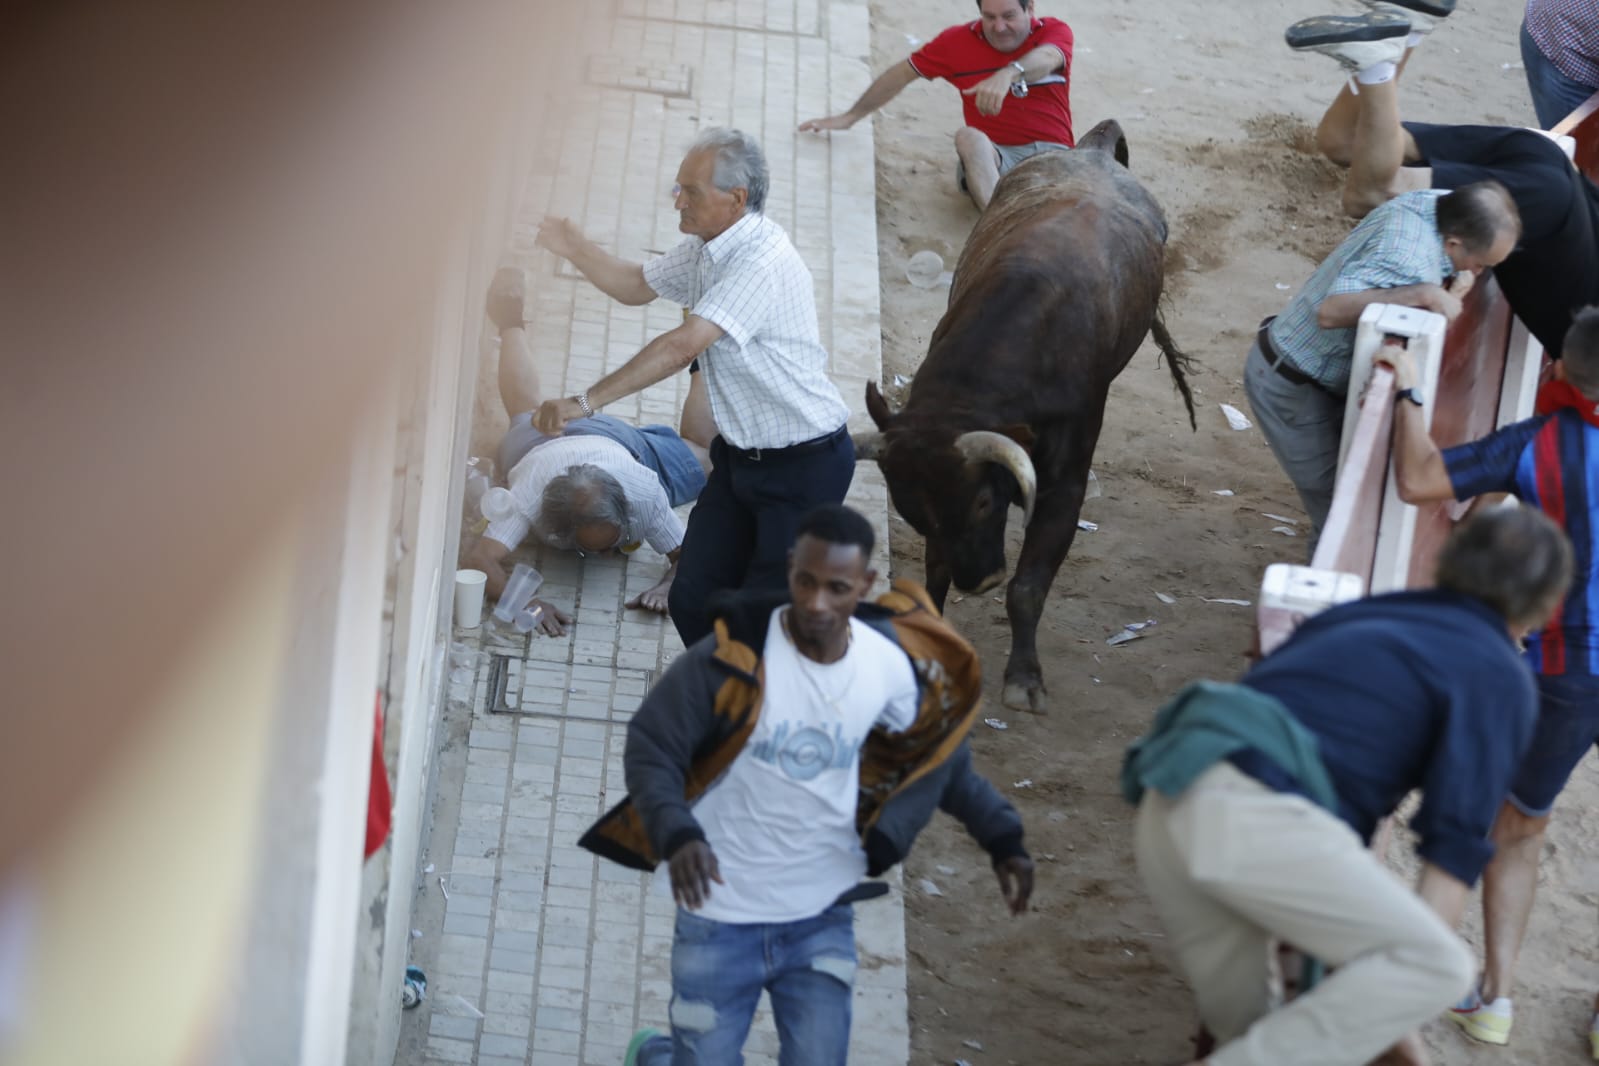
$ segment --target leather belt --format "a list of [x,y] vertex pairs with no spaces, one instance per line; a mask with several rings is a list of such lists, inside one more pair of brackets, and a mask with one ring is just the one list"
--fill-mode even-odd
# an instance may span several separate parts
[[1269,329],[1276,316],[1269,316],[1262,321],[1257,336],[1257,343],[1267,363],[1280,375],[1292,383],[1298,385],[1309,385],[1326,390],[1318,381],[1289,364],[1274,347],[1270,338]]
[[848,428],[846,424],[834,432],[805,441],[779,448],[763,448],[743,449],[727,445],[727,449],[732,456],[748,462],[759,462],[783,460],[822,450],[831,447],[840,439],[846,436]]

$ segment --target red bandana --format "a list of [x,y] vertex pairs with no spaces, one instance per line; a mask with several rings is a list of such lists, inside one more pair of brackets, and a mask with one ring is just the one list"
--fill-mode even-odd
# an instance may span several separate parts
[[1572,409],[1589,425],[1599,428],[1599,404],[1586,397],[1568,381],[1560,379],[1551,379],[1540,387],[1536,396],[1535,413],[1539,415],[1551,414],[1562,409]]

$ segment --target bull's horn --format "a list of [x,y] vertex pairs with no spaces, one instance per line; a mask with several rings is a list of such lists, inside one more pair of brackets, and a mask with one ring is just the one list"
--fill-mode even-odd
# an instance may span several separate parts
[[1036,501],[1037,487],[1035,468],[1025,449],[1012,438],[993,431],[972,431],[959,435],[954,446],[967,461],[990,462],[999,463],[1012,473],[1021,488],[1025,525],[1030,522]]
[[883,434],[879,431],[867,432],[852,434],[852,440],[854,447],[857,461],[875,461],[880,458],[884,450]]

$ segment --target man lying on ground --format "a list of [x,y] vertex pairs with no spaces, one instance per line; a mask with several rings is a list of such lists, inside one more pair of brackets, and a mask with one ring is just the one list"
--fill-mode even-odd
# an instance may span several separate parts
[[[1235,684],[1196,682],[1160,711],[1151,732],[1127,749],[1122,791],[1139,809],[1135,837],[1139,872],[1198,1002],[1201,1020],[1221,1046],[1202,1061],[1214,1066],[1362,1066],[1399,1041],[1412,1064],[1427,1061],[1412,1031],[1443,1010],[1473,982],[1472,952],[1452,930],[1492,849],[1486,835],[1535,726],[1534,683],[1516,643],[1547,619],[1571,582],[1571,550],[1559,527],[1535,510],[1507,508],[1479,515],[1454,533],[1437,560],[1437,588],[1375,596],[1316,614]],[[1424,798],[1411,824],[1420,837],[1421,874],[1414,893],[1365,846],[1377,825],[1416,787]],[[1276,1008],[1269,955],[1275,937],[1335,968],[1315,988]]]
[[[694,500],[705,485],[709,442],[716,432],[698,375],[693,376],[681,423],[681,434],[664,425],[635,427],[610,416],[598,415],[569,422],[558,436],[545,435],[531,421],[542,401],[539,377],[524,329],[525,276],[518,267],[499,270],[490,288],[488,311],[500,334],[499,390],[511,423],[501,443],[497,460],[510,494],[510,513],[491,516],[488,528],[462,562],[488,574],[486,594],[497,598],[508,577],[503,561],[531,532],[544,543],[558,549],[594,553],[633,550],[644,540],[671,562],[660,582],[627,602],[626,606],[664,613],[684,538],[684,526],[672,509]],[[571,616],[543,602],[542,631],[561,634]]]

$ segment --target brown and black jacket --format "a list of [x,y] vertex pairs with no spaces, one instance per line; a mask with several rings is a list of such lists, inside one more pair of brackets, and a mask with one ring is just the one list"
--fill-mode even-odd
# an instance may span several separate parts
[[[785,592],[733,596],[715,608],[714,632],[680,655],[647,695],[628,727],[624,764],[629,796],[600,819],[579,842],[594,853],[632,868],[650,870],[688,841],[706,839],[691,807],[727,771],[752,734],[763,707],[764,666],[762,658],[771,612],[788,602]],[[996,863],[1013,855],[1026,855],[1019,813],[973,767],[966,735],[976,720],[981,698],[980,662],[974,648],[941,619],[923,587],[903,579],[875,602],[860,604],[854,616],[889,638],[910,657],[920,690],[920,710],[911,728],[896,734],[874,728],[862,747],[856,823],[873,877],[901,861],[937,807],[956,816]]]

